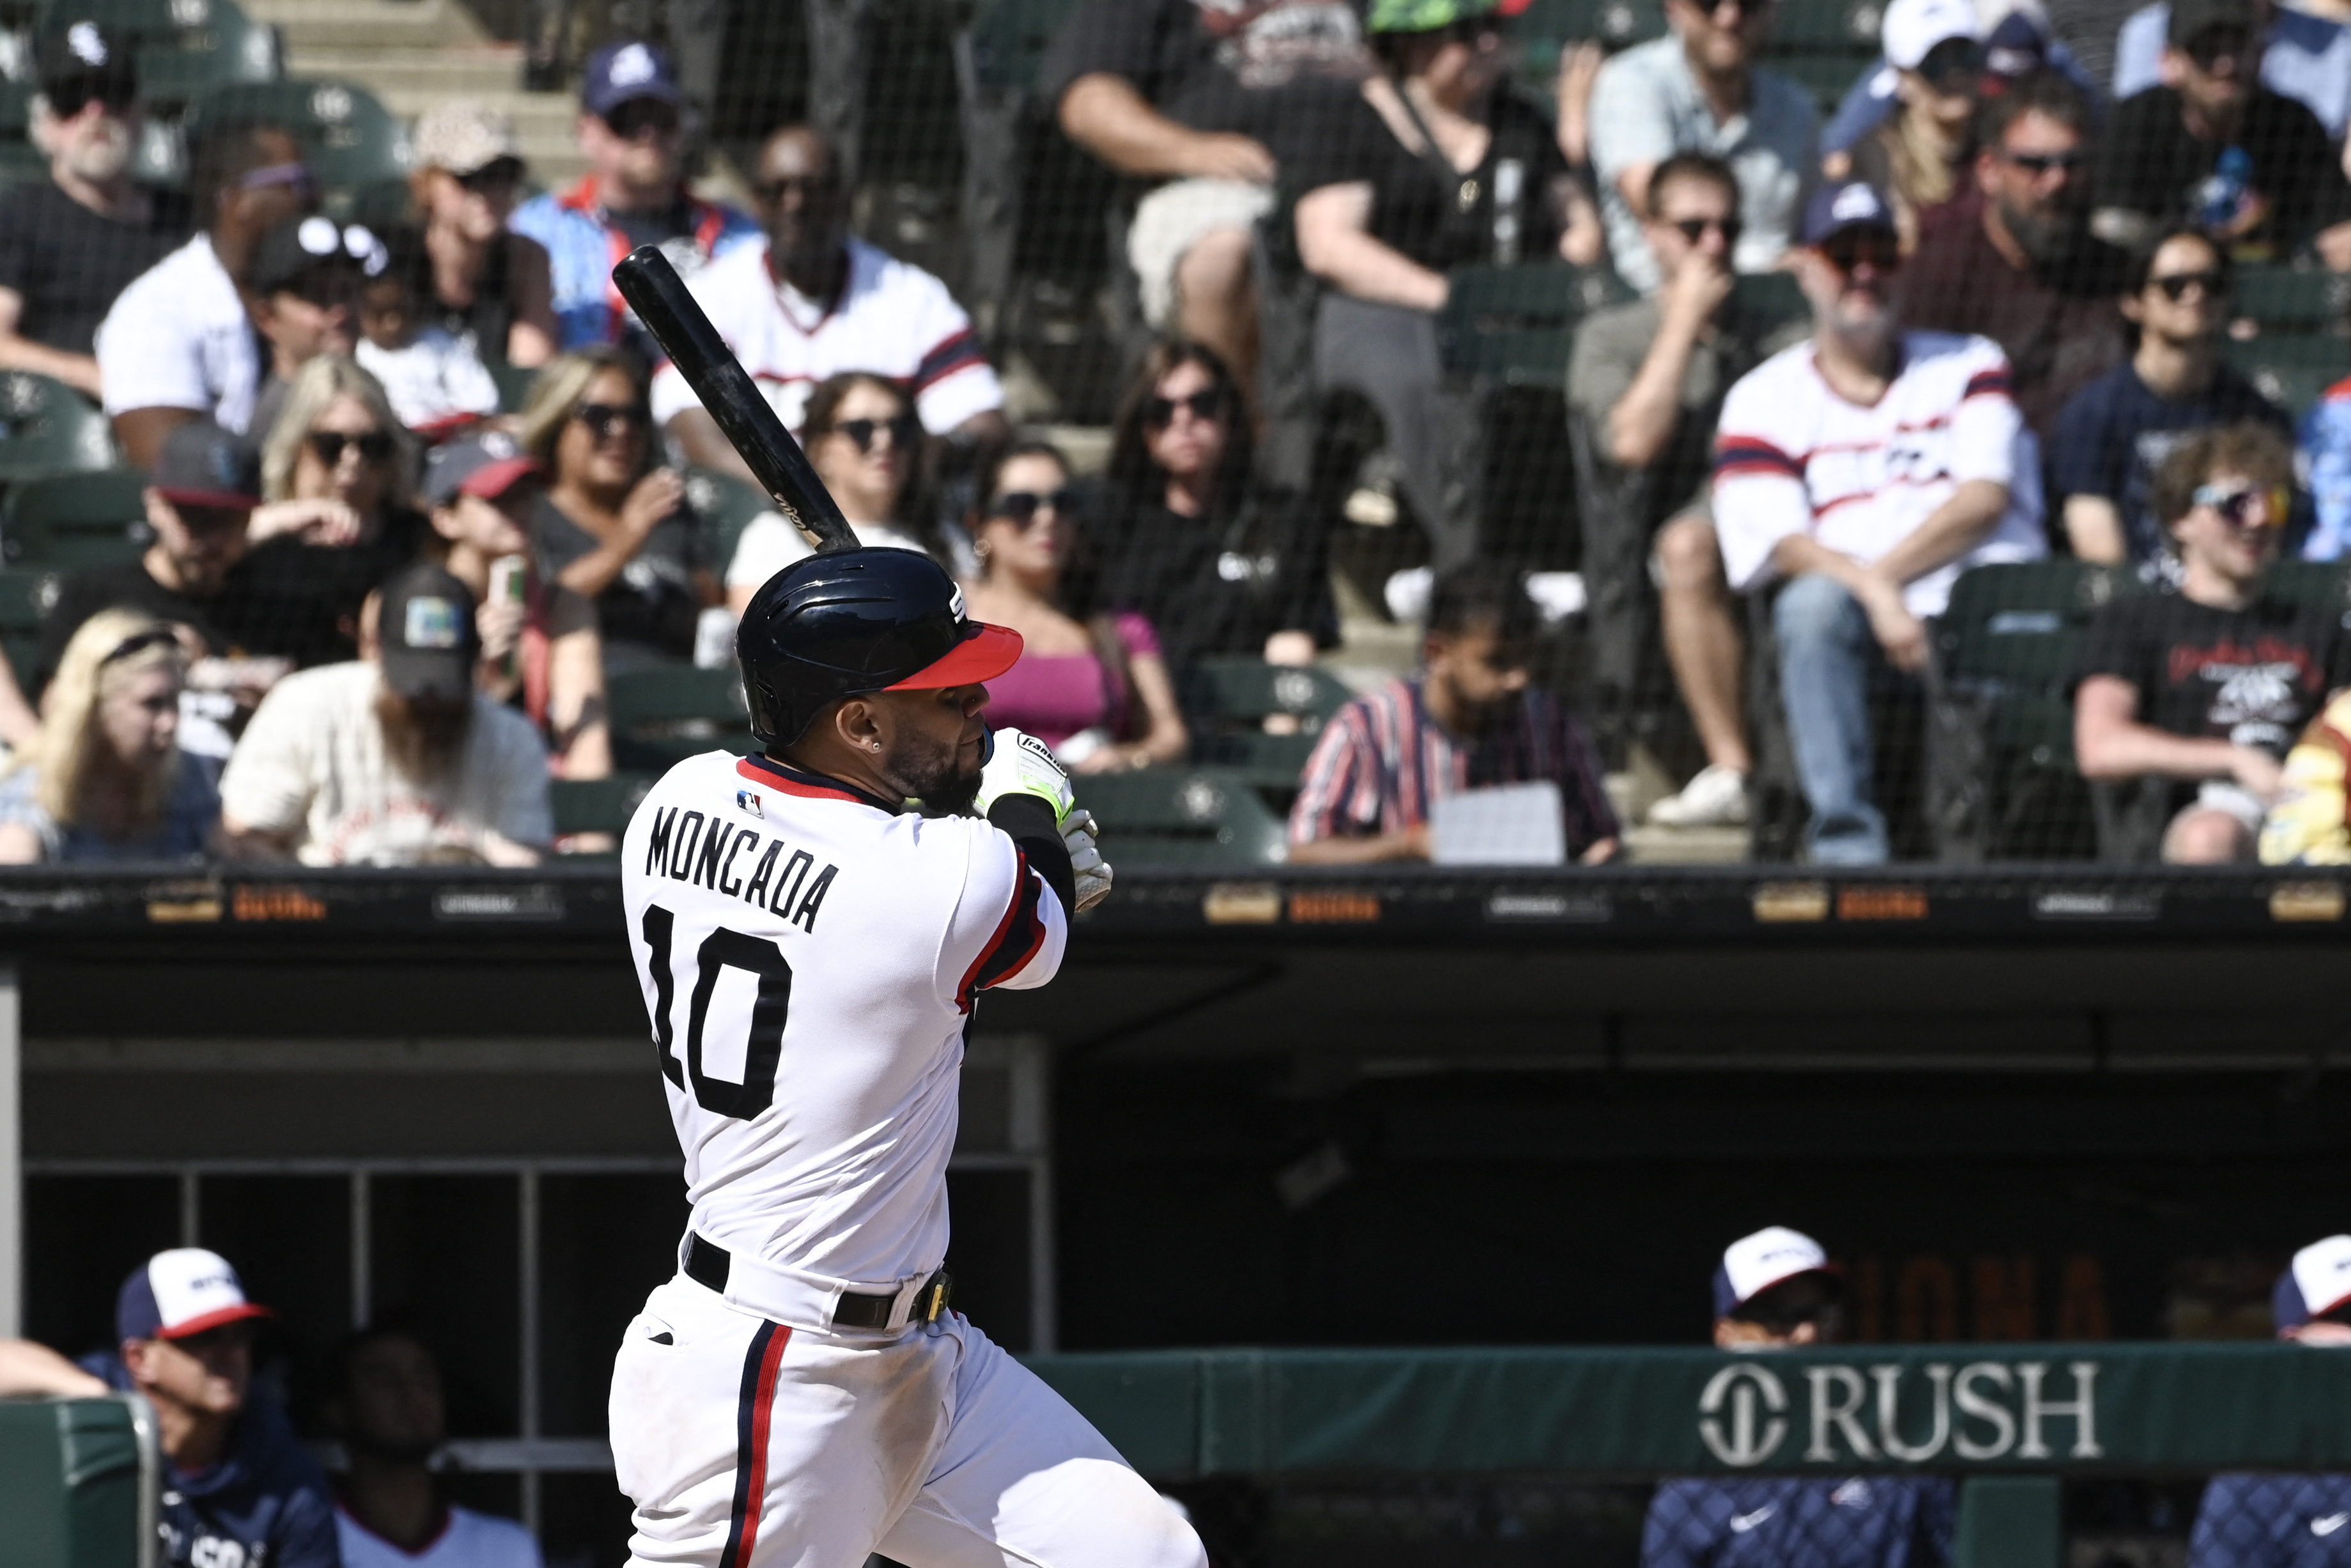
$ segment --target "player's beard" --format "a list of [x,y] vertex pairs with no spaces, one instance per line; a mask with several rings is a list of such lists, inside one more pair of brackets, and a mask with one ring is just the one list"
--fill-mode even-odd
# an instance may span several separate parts
[[375,707],[387,757],[395,771],[412,783],[430,785],[444,778],[452,768],[465,744],[472,718],[471,703],[427,704],[404,699],[387,688],[379,692]]
[[971,806],[979,788],[980,775],[977,766],[967,772],[961,761],[961,747],[952,743],[941,743],[911,730],[902,735],[889,760],[891,775],[908,796],[920,799],[927,814],[960,814]]

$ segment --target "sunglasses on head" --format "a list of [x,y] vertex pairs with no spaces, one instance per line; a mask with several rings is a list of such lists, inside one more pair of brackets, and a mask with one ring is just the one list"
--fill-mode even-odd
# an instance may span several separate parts
[[1735,246],[1743,232],[1743,222],[1736,215],[1719,218],[1712,217],[1668,220],[1668,225],[1680,233],[1687,241],[1694,245],[1700,243],[1708,230],[1720,231],[1726,247]]
[[2170,301],[2176,303],[2183,301],[2191,287],[2199,288],[2206,299],[2218,298],[2227,291],[2227,277],[2220,271],[2216,269],[2149,277],[2148,285],[2158,289]]
[[573,410],[572,419],[589,427],[598,440],[611,439],[616,433],[623,434],[635,433],[650,426],[650,411],[642,404],[621,405],[599,403],[581,403]]
[[674,107],[654,99],[632,99],[616,107],[611,113],[604,117],[605,122],[615,134],[624,139],[632,139],[648,131],[664,135],[680,126],[679,113]]
[[178,647],[178,639],[172,632],[164,628],[157,627],[131,636],[119,643],[99,661],[100,667],[126,659],[149,649],[162,646]]
[[1151,428],[1163,428],[1172,423],[1179,406],[1187,410],[1195,420],[1211,422],[1220,418],[1224,409],[1224,395],[1221,390],[1210,387],[1179,399],[1154,396],[1144,404],[1144,423]]
[[501,157],[470,172],[455,176],[461,187],[469,193],[479,195],[496,193],[512,189],[521,182],[525,167],[519,158]]
[[1903,264],[1898,237],[1890,231],[1873,228],[1856,228],[1833,235],[1820,248],[1834,267],[1848,275],[1865,264],[1882,273],[1896,269]]
[[[2280,523],[2288,512],[2288,498],[2284,489],[2217,484],[2199,486],[2191,497],[2194,506],[2211,508],[2233,528],[2241,528]],[[2253,516],[2256,507],[2262,509],[2259,526]]]
[[347,450],[354,451],[365,464],[381,465],[390,460],[397,449],[394,438],[388,433],[379,430],[357,435],[328,431],[312,431],[306,438],[309,447],[322,464],[330,468],[338,466]]
[[1024,530],[1033,527],[1040,514],[1049,511],[1057,517],[1072,517],[1078,509],[1078,497],[1073,490],[1064,487],[1042,494],[1029,491],[1012,491],[1002,494],[988,507],[988,517],[1011,520]]
[[296,162],[265,166],[249,171],[236,181],[238,188],[247,191],[259,191],[276,188],[286,188],[299,200],[308,201],[315,193],[315,182],[311,172],[304,162]]
[[914,413],[902,413],[884,420],[861,418],[837,421],[829,427],[829,432],[845,435],[862,454],[871,453],[877,433],[887,432],[893,449],[911,452],[921,435],[922,428],[918,418]]

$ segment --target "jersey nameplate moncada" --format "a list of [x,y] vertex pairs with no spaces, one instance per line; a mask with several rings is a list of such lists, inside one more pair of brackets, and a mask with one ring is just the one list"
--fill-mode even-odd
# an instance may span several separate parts
[[664,876],[734,897],[811,933],[821,904],[839,871],[831,862],[818,869],[813,856],[806,850],[789,849],[779,836],[770,841],[763,831],[694,810],[674,808],[655,812],[649,836],[644,874]]

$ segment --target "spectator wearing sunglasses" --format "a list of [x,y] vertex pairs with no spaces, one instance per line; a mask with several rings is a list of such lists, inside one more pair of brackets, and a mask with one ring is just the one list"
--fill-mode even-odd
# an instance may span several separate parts
[[1677,152],[1704,152],[1730,164],[1740,185],[1743,232],[1732,259],[1735,271],[1759,272],[1774,268],[1792,242],[1802,202],[1818,167],[1818,120],[1810,95],[1798,83],[1751,63],[1769,30],[1772,0],[1666,0],[1668,36],[1623,51],[1600,69],[1591,109],[1592,162],[1601,186],[1603,214],[1617,273],[1644,294],[1658,288],[1663,277],[1643,234],[1649,180],[1656,165]]
[[410,182],[413,205],[431,268],[425,308],[431,323],[458,338],[470,340],[479,359],[534,369],[556,353],[559,329],[554,310],[550,263],[544,246],[509,228],[527,172],[515,128],[507,114],[475,99],[442,99],[419,118],[412,139],[416,166]]
[[99,322],[125,287],[184,240],[190,228],[186,202],[137,184],[131,172],[141,122],[135,61],[127,42],[94,21],[74,20],[39,41],[40,85],[30,109],[30,140],[48,157],[48,179],[18,184],[0,195],[0,367],[50,374],[96,399],[101,392],[93,340]]
[[358,362],[381,382],[402,424],[432,439],[451,434],[499,413],[499,392],[468,333],[455,332],[437,319],[432,305],[432,261],[420,235],[405,227],[392,231],[386,240],[387,264],[380,274],[362,281],[357,308],[359,340],[353,351]]
[[[1949,1479],[1878,1474],[1871,1477],[1757,1477],[1668,1479],[1660,1484],[1649,1505],[1641,1550],[1642,1568],[1803,1564],[1808,1568],[1928,1568],[1950,1562],[1956,1525],[1955,1490]],[[1744,1237],[1727,1247],[1713,1279],[1714,1344],[1723,1350],[1758,1354],[1834,1343],[1844,1337],[1845,1291],[1842,1275],[1815,1239],[1776,1225]]]
[[[2351,31],[2338,5],[2319,15],[2319,10],[2257,2],[2252,9],[2260,26],[2260,80],[2267,88],[2310,109],[2332,138],[2339,142],[2351,126]],[[2168,32],[2169,6],[2162,0],[2135,10],[2117,33],[2112,89],[2115,99],[2126,99],[2163,82],[2163,57]]]
[[0,781],[0,863],[174,860],[196,858],[207,851],[220,807],[214,783],[218,764],[185,755],[178,748],[179,703],[187,667],[186,654],[172,627],[136,611],[109,609],[85,620],[66,646],[38,732],[16,752]]
[[1023,653],[1012,669],[988,685],[992,722],[1038,736],[1072,772],[1092,773],[1143,768],[1181,760],[1189,740],[1156,636],[1147,619],[1134,612],[1098,613],[1081,622],[1067,611],[1063,587],[1072,554],[1082,546],[1079,505],[1064,455],[1046,443],[1019,443],[1002,449],[983,465],[970,530],[977,567],[965,584],[973,617],[1012,628],[1023,638]]
[[2159,236],[2131,260],[2120,308],[2139,334],[2132,358],[2083,389],[2066,404],[2057,422],[2052,468],[2071,549],[2083,559],[2108,563],[2128,561],[2160,575],[2177,570],[2151,501],[2154,476],[2170,450],[2193,430],[2246,421],[2267,424],[2291,438],[2290,419],[2220,357],[2232,271],[2225,252],[2199,229],[2183,225]]
[[[1554,126],[1508,85],[1497,0],[1376,0],[1366,22],[1381,68],[1295,172],[1303,187],[1293,219],[1303,266],[1331,287],[1321,295],[1314,325],[1313,371],[1318,393],[1361,395],[1380,412],[1387,452],[1400,466],[1403,490],[1441,569],[1476,551],[1480,493],[1475,409],[1445,385],[1436,319],[1447,296],[1447,269],[1468,264],[1568,258],[1569,213],[1579,198]],[[1588,199],[1583,203],[1587,241],[1598,238]]]
[[1803,324],[1772,325],[1741,309],[1734,292],[1730,258],[1740,235],[1737,180],[1728,165],[1708,154],[1677,153],[1657,165],[1648,197],[1647,245],[1665,278],[1656,294],[1594,313],[1577,330],[1568,374],[1568,400],[1577,428],[1575,454],[1588,502],[1583,512],[1595,716],[1618,756],[1632,740],[1653,640],[1662,632],[1665,653],[1708,760],[1680,791],[1651,807],[1650,821],[1668,827],[1732,826],[1748,820],[1747,780],[1752,768],[1743,714],[1744,632],[1726,580],[1708,494],[1715,426],[1728,389],[1780,348],[1804,335]]
[[2292,448],[2267,424],[2247,423],[2199,430],[2176,445],[2156,473],[2151,505],[2179,562],[2177,590],[2116,596],[2095,619],[2073,677],[2075,752],[2083,776],[2106,786],[2101,851],[2111,858],[2219,864],[2253,860],[2265,812],[2280,795],[2282,763],[2330,693],[2351,683],[2351,643],[2335,607],[2302,604],[2266,591],[2291,505]]
[[369,591],[415,557],[425,528],[409,491],[417,445],[397,420],[380,382],[350,359],[327,354],[312,360],[298,372],[261,455],[263,505],[255,511],[248,528],[249,552],[235,572],[245,634],[253,652],[284,656],[301,668],[357,658],[360,612]]
[[1326,541],[1315,517],[1300,497],[1256,480],[1249,417],[1225,361],[1205,345],[1172,339],[1152,346],[1128,384],[1114,419],[1100,557],[1105,563],[1097,595],[1081,596],[1116,610],[1138,612],[1153,622],[1171,669],[1178,670],[1203,654],[1257,654],[1277,664],[1310,664],[1318,647],[1336,642],[1335,613],[1328,583]]
[[[831,376],[818,384],[807,398],[801,439],[810,460],[862,545],[903,549],[929,556],[952,570],[956,563],[925,512],[916,478],[923,428],[913,403],[898,383],[879,374],[854,370]],[[754,518],[742,534],[725,576],[728,608],[738,619],[758,589],[778,571],[811,553],[806,538],[778,513],[769,512]]]
[[2135,246],[2172,224],[2196,224],[2228,246],[2235,259],[2286,261],[2309,243],[2331,268],[2351,268],[2351,187],[2326,130],[2308,109],[2258,81],[2260,20],[2251,0],[2180,0],[2168,10],[2164,67],[2167,84],[2150,87],[2116,107],[2098,170],[2094,225],[2104,238]]
[[106,410],[131,464],[152,468],[172,428],[202,418],[240,435],[256,427],[256,402],[265,370],[246,295],[261,240],[280,224],[310,211],[316,193],[298,145],[288,132],[275,124],[225,120],[203,123],[190,148],[188,186],[202,231],[126,287],[97,329],[95,343]]
[[[923,430],[966,445],[1009,439],[1001,385],[986,359],[970,319],[938,278],[849,235],[849,199],[834,149],[810,127],[793,125],[771,132],[760,151],[752,193],[768,243],[718,258],[694,280],[693,289],[716,326],[790,429],[801,429],[811,388],[830,376],[854,370],[887,377],[910,391]],[[751,479],[748,468],[673,366],[663,365],[652,384],[654,416],[694,463]]]
[[560,355],[539,371],[520,418],[522,448],[547,474],[547,486],[531,520],[533,547],[541,570],[596,604],[608,672],[692,658],[700,613],[721,601],[706,528],[686,504],[684,482],[675,470],[658,465],[641,361],[626,348],[599,348]]
[[303,367],[319,356],[350,357],[358,340],[359,300],[364,285],[383,276],[389,266],[388,249],[371,229],[314,214],[287,219],[265,235],[257,246],[246,285],[250,312],[265,343],[267,360],[255,402],[251,434],[264,442],[276,425],[293,381]]
[[1809,809],[1806,852],[1816,864],[1880,864],[1892,854],[1886,811],[1876,797],[1874,698],[1886,695],[1914,713],[1928,649],[1925,621],[1942,612],[1953,580],[1970,565],[2035,558],[2046,550],[2030,439],[2008,391],[2008,362],[1988,340],[1901,330],[1893,291],[1903,257],[1890,207],[1871,187],[1857,183],[1823,188],[1809,201],[1795,274],[1813,313],[1812,340],[1777,354],[1731,388],[1720,419],[1713,501],[1729,583],[1740,592],[1769,593],[1782,699],[1798,777]]
[[2130,262],[2126,253],[2089,234],[2087,178],[2089,101],[2068,78],[2050,71],[2022,78],[1981,108],[1970,192],[1922,225],[1921,241],[1904,267],[1902,318],[1914,329],[1980,335],[1998,341],[2010,361],[2012,396],[2047,457],[2058,414],[2072,396],[2128,356],[2120,303]]
[[760,227],[747,213],[694,197],[684,179],[682,94],[667,51],[648,42],[631,40],[604,46],[590,56],[584,70],[575,135],[590,172],[569,192],[542,193],[523,204],[511,219],[513,230],[544,247],[550,262],[554,307],[562,350],[623,343],[653,364],[663,357],[611,285],[611,267],[639,246],[657,245],[684,278],[733,249],[758,244]]
[[[1979,12],[1979,22],[1990,28],[1982,37],[1982,69],[1976,85],[1979,97],[1994,99],[2025,78],[2048,71],[2063,77],[2092,103],[2103,102],[2101,85],[2074,51],[2051,36],[2048,21],[2036,11],[2017,9],[1991,20]],[[1821,133],[1824,172],[1830,179],[1843,179],[1850,172],[1852,150],[1901,109],[1901,71],[1884,57],[1856,79]]]
[[1886,11],[1882,30],[1886,56],[1897,78],[1896,112],[1851,150],[1850,175],[1881,191],[1893,209],[1906,252],[1917,249],[1922,219],[1955,200],[1973,151],[1972,126],[1983,68],[1982,30],[1970,0],[1893,0]]

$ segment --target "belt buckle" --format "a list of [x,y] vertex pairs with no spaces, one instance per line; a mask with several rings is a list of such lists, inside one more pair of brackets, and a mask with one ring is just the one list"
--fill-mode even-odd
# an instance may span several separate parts
[[946,1270],[943,1269],[933,1276],[927,1286],[930,1301],[924,1320],[926,1325],[935,1322],[947,1300],[951,1286],[951,1279]]

